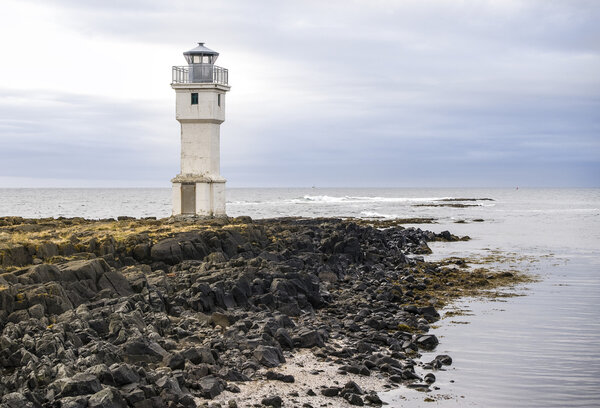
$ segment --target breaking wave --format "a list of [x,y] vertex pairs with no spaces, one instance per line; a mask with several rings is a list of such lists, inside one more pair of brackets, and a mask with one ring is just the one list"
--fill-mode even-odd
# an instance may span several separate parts
[[399,216],[394,214],[384,214],[374,211],[362,211],[360,214],[361,218],[374,219],[394,219],[399,218]]
[[452,199],[452,197],[419,197],[415,198],[407,197],[380,197],[358,196],[346,196],[340,197],[336,196],[320,195],[316,196],[310,195],[306,195],[301,198],[293,199],[289,202],[296,203],[333,203],[331,204],[340,203],[379,203],[377,202],[388,203],[396,202],[400,203],[407,202],[407,203],[414,202],[433,202],[435,201]]

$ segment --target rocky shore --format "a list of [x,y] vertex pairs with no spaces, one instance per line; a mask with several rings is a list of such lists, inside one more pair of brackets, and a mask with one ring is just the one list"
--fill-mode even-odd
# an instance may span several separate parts
[[[427,242],[438,240],[455,241],[460,239],[446,231],[439,234],[393,224],[335,219],[278,219],[254,221],[247,217],[224,220],[166,220],[120,218],[116,220],[51,219],[33,220],[10,217],[0,218],[0,402],[1,408],[66,407],[70,408],[240,406],[304,407],[329,406],[381,406],[378,392],[397,387],[410,387],[425,390],[435,386],[435,371],[453,362],[450,356],[440,355],[431,361],[418,361],[420,350],[434,350],[439,341],[429,328],[439,317],[438,309],[453,298],[512,282],[517,277],[469,270],[464,260],[427,264],[420,255],[430,252]],[[419,376],[415,367],[428,372]]]

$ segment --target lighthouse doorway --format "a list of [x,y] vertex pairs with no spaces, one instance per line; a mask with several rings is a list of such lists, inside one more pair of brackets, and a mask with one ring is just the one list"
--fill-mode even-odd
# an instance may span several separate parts
[[196,214],[196,186],[194,182],[189,184],[181,184],[181,207],[182,205],[181,212],[183,214]]

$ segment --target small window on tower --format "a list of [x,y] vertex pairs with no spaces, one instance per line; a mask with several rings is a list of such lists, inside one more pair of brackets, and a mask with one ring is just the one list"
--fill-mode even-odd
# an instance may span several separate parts
[[191,93],[191,104],[194,105],[198,104],[198,93]]
[[221,94],[218,94],[218,105],[220,108],[221,104]]

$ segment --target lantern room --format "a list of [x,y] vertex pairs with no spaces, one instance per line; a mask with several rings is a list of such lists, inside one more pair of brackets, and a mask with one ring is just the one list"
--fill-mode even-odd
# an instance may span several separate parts
[[189,82],[194,83],[202,83],[213,82],[214,70],[214,64],[220,54],[204,46],[204,43],[198,43],[198,47],[183,53],[184,56],[189,65]]
[[204,43],[198,43],[197,47],[191,50],[184,52],[183,54],[189,64],[214,64],[219,55],[219,53],[208,48],[204,46]]

